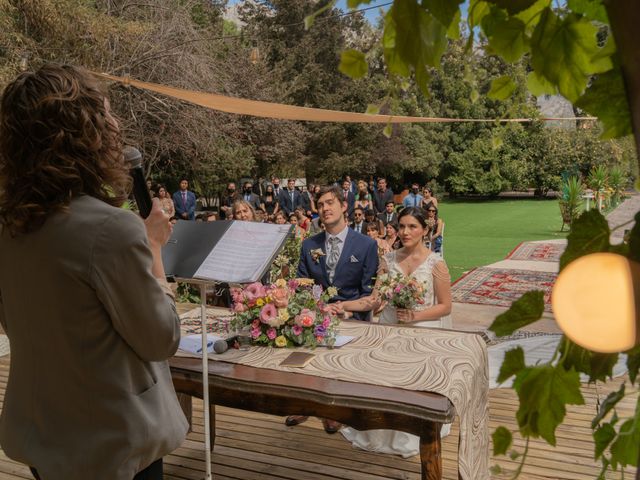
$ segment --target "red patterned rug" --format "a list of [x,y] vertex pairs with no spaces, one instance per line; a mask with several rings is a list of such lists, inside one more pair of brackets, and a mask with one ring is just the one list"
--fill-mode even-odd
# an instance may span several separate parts
[[512,260],[540,261],[547,262],[559,262],[561,255],[566,248],[566,244],[560,243],[553,243],[523,242],[514,249],[506,258]]
[[551,307],[550,303],[551,291],[557,275],[556,273],[543,272],[524,270],[517,270],[481,267],[471,271],[456,281],[452,286],[452,298],[453,302],[491,305],[509,307],[511,303],[519,298],[526,292],[532,290],[540,290],[544,291],[545,310],[550,311]]

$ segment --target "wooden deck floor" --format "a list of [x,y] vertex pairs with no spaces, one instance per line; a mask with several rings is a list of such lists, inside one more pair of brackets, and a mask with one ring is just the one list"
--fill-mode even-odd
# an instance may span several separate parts
[[[290,428],[283,425],[283,418],[227,408],[217,408],[217,435],[212,467],[215,479],[276,480],[284,479],[301,480],[336,479],[353,480],[420,479],[418,457],[407,459],[355,450],[339,434],[326,435],[317,419],[311,419],[305,424]],[[571,408],[564,425],[557,430],[558,446],[553,448],[540,441],[533,441],[530,446],[528,459],[520,479],[576,480],[597,478],[599,467],[593,460],[593,446],[589,424],[594,414],[597,396],[602,400],[609,392],[618,387],[620,381],[612,381],[606,386],[582,388],[587,405]],[[197,399],[194,403],[194,429],[180,448],[165,458],[165,480],[202,479],[204,468],[202,403]],[[515,432],[515,395],[511,390],[499,389],[490,392],[490,431],[502,424]],[[453,480],[457,478],[457,437],[458,427],[457,422],[453,425],[452,434],[443,440],[443,462],[444,478]],[[27,467],[9,459],[0,450],[0,480],[32,478]],[[9,370],[9,356],[0,358],[0,399],[3,399]],[[627,416],[632,414],[635,400],[632,395],[626,397],[618,414]],[[502,457],[491,461],[507,469],[515,470],[516,464]],[[625,478],[633,478],[636,469],[625,471]],[[612,479],[622,478],[620,471],[606,476]],[[516,439],[516,447],[522,452],[523,442]]]

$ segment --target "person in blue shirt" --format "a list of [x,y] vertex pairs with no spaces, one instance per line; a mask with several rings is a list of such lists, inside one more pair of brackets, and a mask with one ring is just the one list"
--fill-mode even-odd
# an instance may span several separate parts
[[419,184],[414,182],[411,187],[410,193],[404,197],[402,202],[404,207],[422,207],[423,200],[423,196],[418,192],[420,192],[420,188]]

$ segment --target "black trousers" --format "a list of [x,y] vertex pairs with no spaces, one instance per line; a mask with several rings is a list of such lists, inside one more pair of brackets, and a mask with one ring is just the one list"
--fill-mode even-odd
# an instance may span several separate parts
[[[146,468],[134,476],[133,480],[163,480],[163,460],[159,459],[154,462]],[[42,480],[35,468],[30,467],[31,472],[36,480]]]

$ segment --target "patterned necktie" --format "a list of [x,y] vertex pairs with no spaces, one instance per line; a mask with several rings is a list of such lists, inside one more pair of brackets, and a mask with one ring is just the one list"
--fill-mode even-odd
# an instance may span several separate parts
[[339,249],[338,247],[340,240],[338,237],[330,237],[328,240],[329,246],[329,250],[326,262],[327,271],[330,283],[333,283],[333,279],[335,274],[335,269],[337,265],[339,258]]

